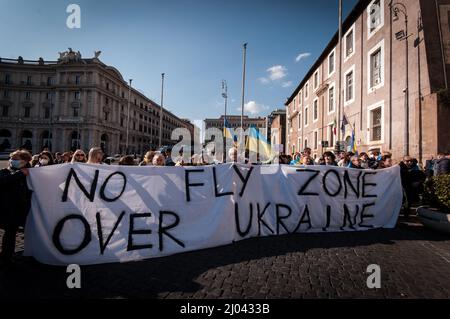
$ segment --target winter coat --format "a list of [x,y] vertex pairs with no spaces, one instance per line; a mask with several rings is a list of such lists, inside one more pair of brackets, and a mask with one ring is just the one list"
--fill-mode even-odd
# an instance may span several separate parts
[[448,174],[450,173],[450,159],[445,157],[440,159],[435,160],[434,171],[434,175],[437,176],[441,175]]
[[31,206],[31,192],[28,188],[27,184],[26,177],[20,170],[12,170],[8,168],[0,170],[0,228],[24,226],[29,211]]

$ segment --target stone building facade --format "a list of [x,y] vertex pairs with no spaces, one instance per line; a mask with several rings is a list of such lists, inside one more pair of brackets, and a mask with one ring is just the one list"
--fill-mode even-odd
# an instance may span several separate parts
[[[248,116],[244,115],[243,118],[243,125],[244,129],[248,128],[252,125],[258,128],[266,128],[266,117],[258,117],[252,118]],[[223,128],[224,124],[224,117],[223,115],[219,117],[221,118],[207,119],[204,120],[206,129],[211,128]],[[227,115],[226,118],[230,126],[235,129],[241,126],[241,115]]]
[[286,152],[286,111],[283,109],[277,109],[273,111],[267,118],[268,135],[268,139],[273,147],[275,147],[278,152],[282,153]]
[[[265,132],[266,126],[266,117],[257,117],[253,118],[248,116],[243,116],[243,126],[244,130],[248,129],[252,125],[260,130]],[[223,129],[224,125],[224,117],[223,115],[218,118],[211,118],[203,120],[205,124],[205,129],[214,128]],[[226,118],[231,128],[235,129],[235,130],[241,127],[241,115],[227,115]]]
[[[93,58],[82,58],[80,53],[70,50],[62,53],[57,61],[45,61],[41,58],[37,61],[23,60],[22,56],[17,59],[0,59],[0,151],[25,147],[35,153],[47,146],[54,152],[72,150],[79,148],[86,150],[93,146],[101,146],[108,155],[127,153],[127,130],[128,132],[128,153],[142,154],[151,149],[157,149],[159,142],[159,124],[161,107],[128,84],[116,68],[103,64],[99,58],[100,52],[96,52]],[[186,128],[193,133],[195,127],[187,120],[181,119],[164,108],[162,145],[174,145],[176,141],[171,140],[171,132],[178,127]]]
[[[318,156],[327,150],[333,150],[338,140],[349,146],[353,131],[358,152],[374,149],[391,152],[397,160],[408,153],[422,161],[438,152],[450,150],[450,114],[448,82],[450,74],[450,0],[409,0],[405,1],[377,0],[360,0],[343,23],[342,46],[341,90],[339,92],[339,45],[338,32],[333,38],[286,102],[287,118],[287,141],[289,152],[293,153],[307,146],[312,148],[314,154]],[[346,120],[343,124],[344,113]]]

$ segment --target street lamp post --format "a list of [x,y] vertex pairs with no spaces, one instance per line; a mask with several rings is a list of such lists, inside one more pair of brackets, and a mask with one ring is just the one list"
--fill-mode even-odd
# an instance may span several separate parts
[[47,143],[50,151],[53,151],[53,127],[52,123],[53,111],[53,92],[51,92],[50,95],[50,103],[49,122],[49,128],[48,139]]
[[77,122],[77,149],[81,148],[81,144],[80,141],[81,143],[80,130],[80,117],[78,113]]
[[399,13],[402,13],[404,16],[405,30],[402,30],[396,33],[395,36],[398,41],[405,41],[405,57],[406,61],[405,74],[405,87],[404,92],[405,96],[404,101],[404,118],[405,122],[404,127],[404,141],[403,154],[404,156],[409,155],[409,91],[409,48],[408,39],[410,35],[408,32],[408,18],[406,6],[402,3],[397,2],[390,5],[391,10],[391,14],[393,14],[393,21],[399,20]]
[[226,138],[225,131],[226,133],[227,114],[227,100],[228,96],[227,91],[227,84],[226,80],[223,80],[222,83],[222,96],[224,99],[224,116],[223,141],[224,142],[223,146],[223,160],[224,164],[226,160]]
[[[337,140],[340,144],[342,136],[341,135],[341,125],[343,122],[341,114],[342,88],[342,0],[339,0],[339,37],[338,44],[339,50],[338,48],[339,53],[338,70],[338,106],[337,115],[338,119],[337,126],[338,124],[337,133]],[[302,125],[302,134],[303,132],[303,126],[305,125]],[[340,151],[340,147],[339,145],[339,149]]]
[[126,153],[128,156],[129,140],[129,127],[130,111],[131,93],[131,89],[132,79],[129,79],[129,91],[128,100],[127,117],[126,135]]
[[77,131],[77,138],[76,149],[80,149],[81,148],[81,144],[80,127],[80,122],[81,120],[80,115],[81,105],[82,107],[80,100],[81,102],[81,93],[79,93],[80,95],[78,99],[78,111],[76,115]]
[[159,148],[163,147],[162,146],[162,131],[163,113],[163,107],[164,89],[164,81],[165,73],[162,73],[161,75],[162,79],[161,88],[161,105],[160,112],[159,131]]

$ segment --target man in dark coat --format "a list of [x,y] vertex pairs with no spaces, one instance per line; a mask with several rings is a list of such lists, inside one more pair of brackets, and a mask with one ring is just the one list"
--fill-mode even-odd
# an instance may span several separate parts
[[0,228],[5,230],[2,241],[2,249],[0,255],[0,263],[10,263],[15,250],[15,245],[16,235],[18,228],[25,225],[26,218],[30,209],[31,203],[31,192],[28,188],[26,178],[30,165],[31,155],[28,151],[22,150],[14,151],[10,156],[9,167],[4,169],[0,170]]
[[400,172],[402,184],[406,197],[406,202],[404,206],[404,213],[405,217],[409,217],[410,212],[411,204],[420,200],[420,196],[419,195],[423,193],[423,184],[426,177],[424,172],[420,170],[416,162],[413,158],[409,156],[405,156],[402,162],[399,163],[400,168]]
[[444,175],[445,174],[449,174],[450,172],[450,158],[448,158],[448,154],[446,154],[440,153],[439,155],[438,153],[438,158],[434,163],[434,176]]
[[170,147],[166,148],[164,154],[166,159],[165,162],[165,166],[175,166],[175,164],[173,160],[172,159],[172,149],[173,148]]

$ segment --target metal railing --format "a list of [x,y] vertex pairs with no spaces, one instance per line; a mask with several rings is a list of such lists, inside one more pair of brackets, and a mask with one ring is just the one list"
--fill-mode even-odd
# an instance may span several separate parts
[[[57,64],[57,61],[53,61],[35,60],[26,60],[18,59],[4,58],[0,57],[0,63],[18,64],[33,65],[52,65]],[[20,64],[19,62],[20,60]]]

